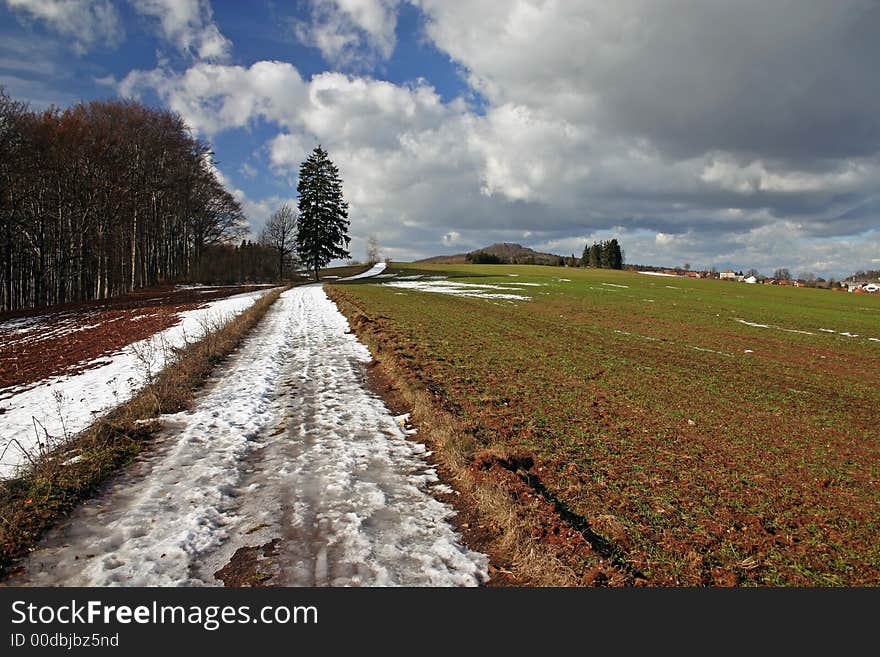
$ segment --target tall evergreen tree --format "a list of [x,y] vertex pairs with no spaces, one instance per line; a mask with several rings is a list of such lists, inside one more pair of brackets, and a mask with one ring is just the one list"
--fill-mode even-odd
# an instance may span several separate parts
[[301,165],[297,190],[299,195],[298,207],[299,211],[298,231],[296,235],[296,250],[300,260],[314,272],[315,280],[318,281],[318,270],[336,259],[349,258],[350,254],[347,249],[350,239],[348,235],[348,205],[342,194],[342,182],[339,177],[337,168],[328,157],[328,153],[319,144]]
[[623,269],[623,256],[617,239],[613,239],[607,244],[608,256],[608,266],[613,269]]
[[610,268],[611,260],[611,250],[609,241],[603,240],[600,245],[600,264],[601,268]]
[[593,243],[590,247],[588,259],[589,259],[589,266],[593,268],[597,268],[601,267],[601,246],[597,243]]

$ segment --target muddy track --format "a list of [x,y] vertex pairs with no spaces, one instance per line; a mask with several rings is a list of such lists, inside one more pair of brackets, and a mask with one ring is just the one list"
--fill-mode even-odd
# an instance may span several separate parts
[[47,536],[10,585],[472,585],[486,580],[487,559],[466,547],[448,521],[453,510],[430,493],[438,480],[421,444],[407,439],[402,419],[393,417],[379,397],[366,390],[363,368],[370,354],[348,331],[347,322],[318,285],[287,290],[247,340],[208,386],[192,411],[164,417],[167,426],[158,449],[109,484],[100,496],[80,509]]

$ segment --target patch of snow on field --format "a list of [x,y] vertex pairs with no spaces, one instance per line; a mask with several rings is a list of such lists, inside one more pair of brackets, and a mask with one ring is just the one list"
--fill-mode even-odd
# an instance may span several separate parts
[[665,277],[676,277],[678,275],[659,272],[649,271],[639,271],[636,273],[647,275]]
[[92,324],[83,324],[82,322],[87,319],[91,319],[98,313],[83,313],[77,316],[51,323],[49,326],[45,327],[41,330],[36,330],[32,325],[28,328],[21,328],[11,331],[18,334],[25,333],[32,333],[17,340],[17,343],[23,344],[48,341],[53,340],[75,333],[98,328],[103,324],[101,322]]
[[507,276],[512,277],[519,277],[519,274],[509,273],[508,272]]
[[380,262],[375,264],[368,270],[360,274],[344,278],[338,279],[340,281],[346,281],[355,280],[372,277],[382,273],[386,269],[387,265],[385,262]]
[[716,354],[721,355],[727,357],[732,357],[732,355],[724,352],[722,352],[707,348],[691,345],[691,349],[703,352]]
[[0,330],[16,333],[22,333],[31,330],[33,327],[46,322],[54,315],[52,314],[42,314],[44,315],[33,316],[15,319],[11,319],[0,323]]
[[[743,324],[750,326],[762,328],[770,328],[786,332],[813,336],[818,335],[814,332],[798,329],[791,329],[783,327],[750,322],[739,318],[734,318],[734,320]],[[849,332],[840,332],[826,328],[817,328],[819,332],[838,335],[849,338],[857,338],[861,335]],[[866,340],[880,342],[880,339],[867,337]]]
[[110,359],[109,363],[71,375],[52,377],[23,392],[12,389],[0,390],[0,403],[5,409],[0,426],[0,453],[5,452],[0,460],[0,479],[11,477],[17,466],[28,462],[23,450],[33,453],[39,450],[35,424],[40,428],[40,437],[45,443],[44,430],[48,433],[54,443],[87,427],[100,415],[130,398],[135,391],[144,385],[147,366],[155,376],[162,368],[170,351],[202,336],[204,322],[214,323],[239,314],[267,292],[267,288],[208,302],[205,307],[178,313],[180,320],[177,324],[147,339],[132,344],[113,355],[100,357],[100,363]]
[[771,328],[770,325],[752,322],[739,318],[735,318],[735,322],[736,321],[745,325],[754,327],[763,328]]
[[602,283],[602,285],[619,288],[629,288],[629,286],[627,285],[616,284],[608,283]]
[[[499,299],[528,301],[532,297],[506,293],[512,291],[517,291],[521,288],[487,284],[465,283],[450,281],[402,281],[398,279],[397,281],[383,283],[382,285],[424,292],[430,292],[458,296],[485,299]],[[507,292],[489,292],[485,290],[499,290]]]
[[555,279],[559,282],[572,282],[572,280],[567,278],[557,278],[559,279]]
[[440,482],[435,471],[426,461],[425,445],[407,439],[407,417],[393,417],[380,399],[365,389],[361,367],[371,360],[368,349],[349,333],[348,323],[318,284],[287,290],[218,376],[213,378],[192,411],[164,417],[171,425],[160,448],[116,481],[94,502],[83,506],[49,536],[44,548],[31,554],[26,565],[26,585],[60,585],[199,586],[220,584],[213,576],[239,548],[276,539],[280,544],[277,556],[260,566],[271,570],[277,586],[365,585],[440,586],[477,585],[487,579],[488,558],[465,547],[448,520],[455,510],[431,496],[432,487]]

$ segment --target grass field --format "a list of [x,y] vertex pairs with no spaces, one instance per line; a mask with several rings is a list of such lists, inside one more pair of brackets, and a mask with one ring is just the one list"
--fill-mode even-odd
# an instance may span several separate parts
[[[880,296],[643,275],[638,273],[531,266],[393,265],[384,278],[333,286],[333,294],[349,302],[368,318],[373,337],[390,350],[442,404],[470,427],[477,439],[471,458],[480,459],[480,452],[515,454],[533,482],[573,526],[611,550],[618,568],[632,569],[649,584],[880,585]],[[596,555],[585,550],[576,567],[589,572]],[[455,295],[415,288],[426,285]],[[459,294],[501,295],[478,299]]]

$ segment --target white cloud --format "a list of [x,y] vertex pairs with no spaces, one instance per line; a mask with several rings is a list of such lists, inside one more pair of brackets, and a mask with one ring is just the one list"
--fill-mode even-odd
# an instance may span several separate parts
[[116,46],[124,39],[124,31],[118,13],[109,0],[5,0],[7,6],[21,18],[45,22],[50,28],[62,35],[71,38],[74,51],[83,54],[98,45]]
[[215,61],[222,61],[228,58],[231,48],[231,43],[220,31],[213,19],[213,12],[209,0],[129,0],[136,11],[159,22],[159,31],[162,38],[173,45],[182,53],[202,60]]
[[387,60],[393,52],[396,42],[396,11],[400,0],[310,0],[311,21],[298,21],[294,23],[294,32],[298,40],[307,45],[318,48],[326,60],[337,65],[346,66],[369,63],[376,59]]
[[442,242],[445,246],[449,246],[454,244],[460,240],[462,234],[457,231],[451,231],[448,233],[444,234],[442,238]]
[[[878,235],[870,232],[880,215],[880,104],[867,92],[877,87],[871,20],[829,5],[744,0],[735,8],[686,0],[600,2],[419,0],[427,18],[427,35],[460,66],[487,103],[478,113],[461,100],[445,102],[428,83],[405,85],[329,71],[305,80],[291,63],[264,61],[247,67],[197,63],[181,74],[161,70],[132,72],[119,86],[124,95],[151,88],[198,131],[206,136],[264,121],[279,128],[263,149],[270,170],[294,183],[299,164],[316,143],[323,143],[339,166],[352,207],[352,230],[357,238],[376,231],[394,257],[428,255],[453,241],[462,251],[500,240],[549,245],[565,253],[581,251],[585,240],[620,236],[630,259],[642,263],[736,266],[788,266],[792,269],[851,266],[823,250],[821,238],[834,237],[829,245],[859,234],[876,253]],[[314,2],[310,38],[326,40],[321,47],[329,61],[345,64],[346,55],[388,57],[394,50],[395,2]],[[844,61],[825,63],[815,52],[840,53]],[[861,29],[867,37],[855,48],[846,35]],[[786,248],[776,254],[766,241],[773,238]]]
[[249,67],[221,65],[199,62],[182,74],[159,69],[148,71],[132,71],[120,82],[119,91],[123,97],[136,97],[145,89],[154,89],[171,109],[181,114],[195,131],[208,135],[227,129],[247,126],[251,120],[261,117],[285,126],[305,97],[306,86],[295,67],[285,62],[260,61]]
[[528,107],[509,103],[490,110],[475,132],[470,137],[470,145],[483,157],[482,192],[487,195],[501,194],[512,200],[553,200],[565,193],[562,188],[580,182],[590,174],[589,165],[581,163],[576,156],[585,141],[584,131],[567,122]]

